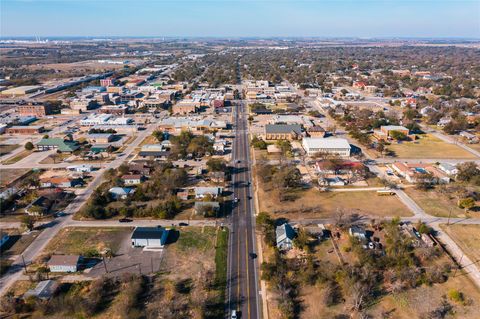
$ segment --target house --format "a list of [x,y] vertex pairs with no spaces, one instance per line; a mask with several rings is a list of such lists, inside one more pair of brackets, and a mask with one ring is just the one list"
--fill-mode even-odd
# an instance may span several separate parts
[[184,101],[182,101],[172,106],[172,114],[181,114],[183,115],[191,113],[195,113],[200,105],[196,102]]
[[401,133],[408,137],[410,133],[409,129],[405,127],[396,125],[388,125],[386,126],[382,126],[381,125],[380,130],[376,130],[374,131],[374,135],[377,139],[382,140],[388,140],[392,139],[392,133],[395,132]]
[[319,185],[322,186],[345,186],[346,184],[345,180],[337,176],[333,177],[329,177],[319,178],[318,181]]
[[127,175],[123,175],[121,178],[124,184],[127,185],[137,185],[141,183],[144,179],[142,175],[138,174],[129,174]]
[[42,151],[55,149],[63,153],[71,153],[78,149],[79,149],[80,146],[74,141],[65,140],[62,138],[43,138],[42,140],[38,142],[36,146],[38,150]]
[[199,199],[200,198],[205,198],[206,196],[210,196],[214,198],[215,198],[222,194],[223,190],[223,188],[221,187],[196,187],[194,188],[195,194],[195,198]]
[[29,290],[24,294],[24,298],[32,297],[32,296],[42,300],[46,300],[50,299],[57,290],[58,286],[59,286],[57,282],[53,280],[45,280],[39,282],[34,289]]
[[293,240],[296,236],[296,231],[287,223],[285,223],[281,225],[276,227],[276,244],[278,249],[281,250],[288,250],[292,248],[293,246]]
[[323,153],[336,154],[345,157],[349,157],[350,155],[351,147],[347,140],[342,138],[318,138],[312,137],[310,138],[303,138],[302,144],[307,154],[311,156],[317,153]]
[[179,199],[184,200],[188,200],[189,192],[188,190],[180,189],[182,190],[178,190],[176,195]]
[[68,166],[67,169],[71,171],[82,172],[92,172],[94,166],[86,164],[80,164],[82,165],[78,165]]
[[476,135],[466,131],[462,131],[458,134],[467,140],[469,142],[467,143],[473,144],[478,143],[479,140],[477,136]]
[[129,171],[134,174],[139,174],[145,176],[150,176],[151,170],[151,166],[150,168],[147,164],[146,166],[145,163],[138,162],[136,163],[130,163],[128,169],[129,167]]
[[[428,182],[445,184],[450,182],[450,177],[439,169],[431,164],[417,163],[412,163],[395,162],[391,166],[394,171],[400,176],[405,178],[408,182],[412,183],[416,183],[422,181],[418,178],[429,178]],[[424,177],[426,173],[429,177]]]
[[78,178],[73,178],[61,176],[51,176],[53,177],[41,178],[40,181],[40,187],[45,188],[55,187],[58,188],[67,188],[74,187],[77,185],[81,185],[82,181]]
[[79,255],[53,255],[50,259],[47,264],[51,272],[75,272],[78,270],[78,266],[81,258]]
[[454,165],[447,163],[440,163],[438,166],[439,169],[445,173],[449,175],[454,175],[458,174],[458,170],[455,165]]
[[114,187],[109,189],[109,193],[111,194],[114,199],[126,199],[129,195],[133,194],[135,190],[131,188],[123,187]]
[[295,124],[266,124],[265,127],[265,140],[294,140],[299,139],[302,135],[302,129],[301,125]]
[[367,232],[362,226],[356,225],[354,225],[349,228],[349,232],[350,236],[357,238],[361,240],[367,240]]
[[197,215],[209,215],[211,216],[216,214],[220,209],[220,204],[217,202],[209,201],[207,202],[195,202],[194,207],[194,213]]
[[169,234],[169,230],[166,229],[160,226],[155,227],[136,227],[131,235],[131,239],[132,247],[160,248],[164,247],[167,243],[168,238]]

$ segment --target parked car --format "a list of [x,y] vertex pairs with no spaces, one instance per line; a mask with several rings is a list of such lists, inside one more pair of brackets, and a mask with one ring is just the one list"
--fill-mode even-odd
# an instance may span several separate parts
[[119,219],[119,222],[122,223],[128,223],[133,221],[132,219],[126,218],[123,218]]

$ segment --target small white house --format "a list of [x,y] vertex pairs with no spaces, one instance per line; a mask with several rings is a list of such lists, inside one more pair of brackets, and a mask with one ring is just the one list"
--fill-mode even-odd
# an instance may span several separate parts
[[292,248],[293,246],[293,239],[295,238],[296,234],[295,230],[287,223],[285,223],[281,225],[276,227],[276,242],[278,249],[283,250],[288,250]]
[[78,266],[80,261],[80,256],[78,255],[53,255],[49,261],[48,262],[48,266],[51,272],[75,272],[78,270]]
[[458,170],[455,165],[454,165],[447,163],[440,163],[438,166],[439,169],[445,173],[449,175],[454,175],[458,174]]
[[214,198],[215,198],[222,194],[223,190],[223,188],[221,187],[195,187],[195,198],[203,198],[207,196],[211,196]]
[[133,194],[135,190],[131,188],[121,187],[114,187],[109,189],[109,193],[112,195],[114,199],[126,199],[129,195]]
[[68,166],[67,169],[71,171],[82,172],[92,172],[94,166],[86,164],[81,164],[83,165],[78,165]]

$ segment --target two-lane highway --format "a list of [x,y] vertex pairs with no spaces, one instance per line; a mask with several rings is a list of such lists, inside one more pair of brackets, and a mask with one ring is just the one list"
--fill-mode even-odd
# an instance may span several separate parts
[[228,270],[228,299],[229,317],[232,310],[236,310],[240,318],[261,318],[260,313],[257,276],[258,270],[256,260],[255,221],[251,188],[251,163],[249,157],[248,134],[248,130],[244,104],[240,103],[234,111],[236,136],[232,152],[232,158],[235,170],[232,180],[233,184],[233,209],[230,217],[232,225],[230,239]]

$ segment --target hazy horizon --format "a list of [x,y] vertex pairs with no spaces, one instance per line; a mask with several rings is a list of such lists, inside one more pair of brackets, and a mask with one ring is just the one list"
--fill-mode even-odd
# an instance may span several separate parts
[[414,1],[406,0],[372,0],[304,1],[284,0],[277,1],[263,0],[212,0],[208,1],[116,0],[85,1],[73,0],[2,0],[0,4],[1,12],[1,37],[39,36],[44,37],[158,37],[188,38],[192,37],[235,38],[299,38],[407,38],[480,38],[480,2],[461,0]]

